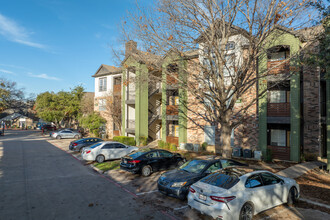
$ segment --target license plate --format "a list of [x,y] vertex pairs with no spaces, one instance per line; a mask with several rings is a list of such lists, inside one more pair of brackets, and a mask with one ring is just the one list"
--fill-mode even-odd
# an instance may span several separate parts
[[206,197],[207,198],[205,195],[201,194],[199,194],[199,199],[206,201]]

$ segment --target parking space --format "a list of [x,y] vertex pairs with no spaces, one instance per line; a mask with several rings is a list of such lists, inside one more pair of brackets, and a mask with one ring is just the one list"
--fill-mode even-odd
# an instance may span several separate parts
[[[116,169],[118,170],[112,170],[102,173],[108,178],[116,184],[133,194],[136,195],[136,199],[143,201],[143,203],[154,207],[165,215],[168,215],[169,219],[193,219],[191,220],[203,219],[207,220],[211,218],[191,209],[187,206],[187,201],[182,201],[178,199],[166,196],[157,191],[157,181],[162,173],[167,171],[157,172],[148,177],[144,177],[137,174],[133,174],[122,170]],[[254,217],[254,219],[302,219],[309,215],[313,210],[290,207],[283,205],[277,207],[264,212]],[[94,163],[89,163],[83,162],[79,153],[73,152],[68,149],[69,144],[73,140],[67,139],[58,140],[47,137],[47,141],[78,159],[85,165],[89,165]],[[325,213],[316,213],[315,215],[319,214],[319,217]],[[315,219],[323,219],[321,218],[315,217]],[[313,213],[317,212],[315,209]]]

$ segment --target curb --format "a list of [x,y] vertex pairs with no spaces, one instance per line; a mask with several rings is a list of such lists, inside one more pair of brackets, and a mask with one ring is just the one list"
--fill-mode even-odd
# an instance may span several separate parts
[[315,205],[326,208],[330,210],[330,206],[326,204],[321,203],[313,201],[309,199],[303,198],[299,198],[299,200],[307,203]]

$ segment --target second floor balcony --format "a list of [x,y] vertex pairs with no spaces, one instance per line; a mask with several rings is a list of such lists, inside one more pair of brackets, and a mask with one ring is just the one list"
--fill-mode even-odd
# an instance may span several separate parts
[[288,102],[284,103],[268,103],[267,106],[267,116],[272,117],[290,117],[290,103]]
[[167,105],[166,108],[166,115],[178,115],[179,111],[179,106],[177,105]]

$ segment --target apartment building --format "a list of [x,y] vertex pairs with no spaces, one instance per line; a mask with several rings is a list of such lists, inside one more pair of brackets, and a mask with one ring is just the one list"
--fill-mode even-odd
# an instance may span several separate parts
[[[318,53],[318,41],[306,46],[309,38],[313,37],[322,30],[320,26],[312,28],[293,31],[283,27],[278,26],[273,31],[270,38],[274,39],[266,46],[267,52],[260,57],[258,62],[260,78],[259,83],[259,94],[267,88],[267,93],[259,97],[259,146],[263,154],[270,159],[290,160],[298,162],[304,159],[328,158],[330,154],[329,121],[329,79],[326,79],[326,73],[322,72],[318,66],[302,64],[299,60],[306,57],[309,53]],[[299,53],[299,57],[293,56]]]
[[120,135],[120,128],[117,123],[114,122],[113,118],[111,111],[118,110],[120,111],[120,105],[117,109],[116,106],[109,107],[111,103],[120,103],[120,101],[115,101],[121,99],[122,72],[121,68],[116,67],[102,64],[93,76],[95,81],[95,86],[94,107],[94,111],[100,112],[101,116],[103,116],[107,121],[106,126],[106,132],[109,138]]
[[161,72],[155,63],[160,61],[160,57],[152,54],[141,51],[137,49],[137,43],[133,41],[126,42],[125,54],[125,58],[122,62],[122,74],[123,78],[122,99],[122,133],[123,135],[135,137],[137,144],[140,144],[140,137],[144,137],[151,141],[160,139],[161,121],[160,114],[161,116]]

